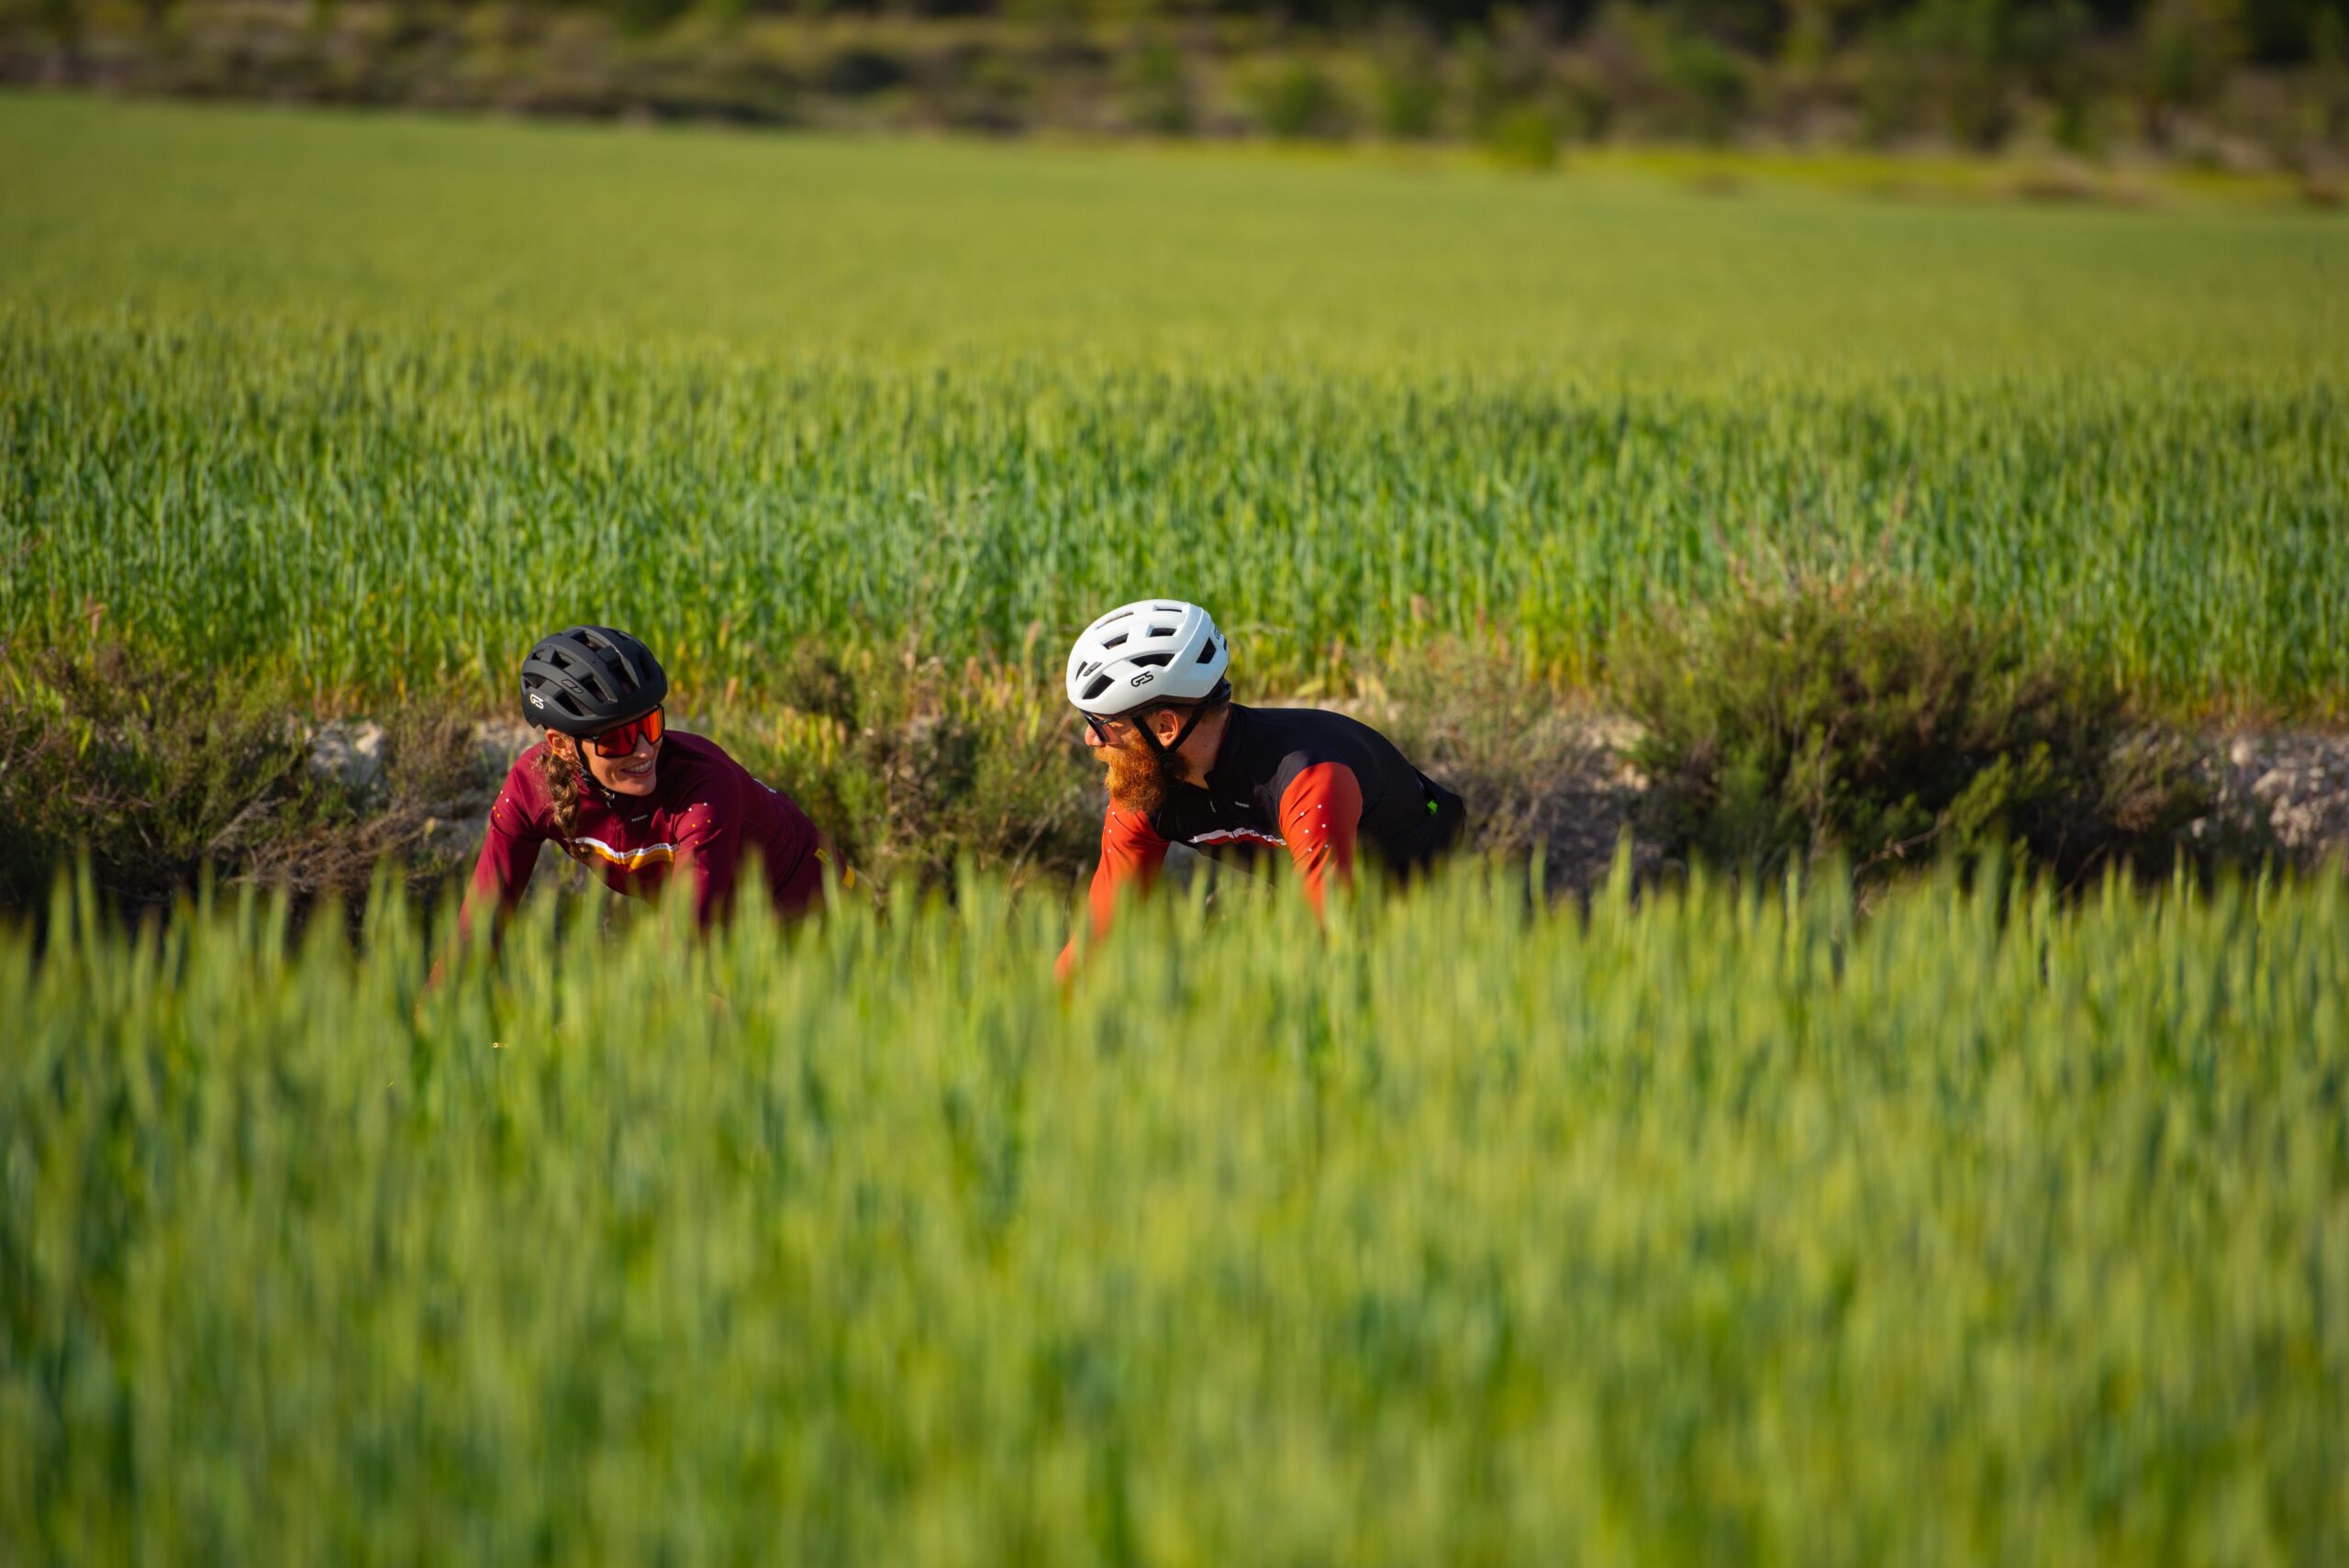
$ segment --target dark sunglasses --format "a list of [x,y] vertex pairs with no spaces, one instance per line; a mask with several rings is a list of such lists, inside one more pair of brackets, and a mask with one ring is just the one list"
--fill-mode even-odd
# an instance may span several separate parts
[[665,730],[662,707],[657,706],[647,714],[602,732],[584,739],[584,743],[592,747],[596,756],[607,759],[626,758],[633,753],[640,737],[648,741],[658,742]]
[[1097,739],[1106,743],[1114,743],[1114,727],[1128,721],[1125,717],[1104,717],[1080,709],[1080,715]]

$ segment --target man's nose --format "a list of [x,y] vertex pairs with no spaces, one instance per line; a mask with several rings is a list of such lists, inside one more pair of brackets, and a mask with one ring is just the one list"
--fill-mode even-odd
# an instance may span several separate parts
[[1100,735],[1093,725],[1080,721],[1080,728],[1084,742],[1088,749],[1098,749],[1105,744]]

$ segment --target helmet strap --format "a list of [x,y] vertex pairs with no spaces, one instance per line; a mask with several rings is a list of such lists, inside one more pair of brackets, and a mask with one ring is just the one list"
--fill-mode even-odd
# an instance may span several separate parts
[[1137,716],[1136,727],[1153,751],[1163,761],[1169,759],[1179,751],[1209,710],[1228,701],[1230,691],[1229,681],[1219,681],[1214,690],[1192,706],[1189,716],[1171,743],[1161,743],[1146,720],[1147,715]]
[[595,794],[607,808],[617,809],[617,796],[596,774],[593,769],[588,747],[584,739],[565,733],[570,741],[575,773]]

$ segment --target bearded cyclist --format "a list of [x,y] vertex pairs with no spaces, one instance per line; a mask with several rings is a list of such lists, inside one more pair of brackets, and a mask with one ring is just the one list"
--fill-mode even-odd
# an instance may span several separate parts
[[545,736],[513,765],[494,805],[466,902],[466,912],[491,903],[502,920],[527,890],[542,843],[551,840],[621,894],[653,900],[676,880],[690,887],[696,918],[704,927],[729,908],[745,861],[756,855],[773,906],[785,917],[804,912],[821,896],[823,867],[838,862],[827,840],[791,799],[755,779],[717,744],[699,736],[666,730],[662,706],[669,683],[658,661],[639,639],[610,628],[572,627],[539,640],[523,662],[519,680],[523,714]]
[[[1202,607],[1179,600],[1143,600],[1111,611],[1089,626],[1075,642],[1067,666],[1066,694],[1085,721],[1086,743],[1106,763],[1110,798],[1088,900],[1094,934],[1107,931],[1121,887],[1149,890],[1172,843],[1184,843],[1219,859],[1242,861],[1284,849],[1302,874],[1305,893],[1319,914],[1332,879],[1350,882],[1359,850],[1365,846],[1391,874],[1409,876],[1457,842],[1466,818],[1461,798],[1418,771],[1385,736],[1350,717],[1322,710],[1248,707],[1230,702],[1229,643]],[[1066,979],[1076,950],[1074,940],[1061,954],[1058,971]]]

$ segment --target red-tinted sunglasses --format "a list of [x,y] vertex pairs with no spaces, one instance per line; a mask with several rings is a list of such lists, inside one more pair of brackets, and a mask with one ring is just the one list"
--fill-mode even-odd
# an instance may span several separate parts
[[607,759],[626,758],[633,753],[640,736],[645,740],[658,742],[662,737],[664,727],[662,708],[657,706],[647,714],[591,737],[584,738],[584,743],[592,747],[596,755]]

